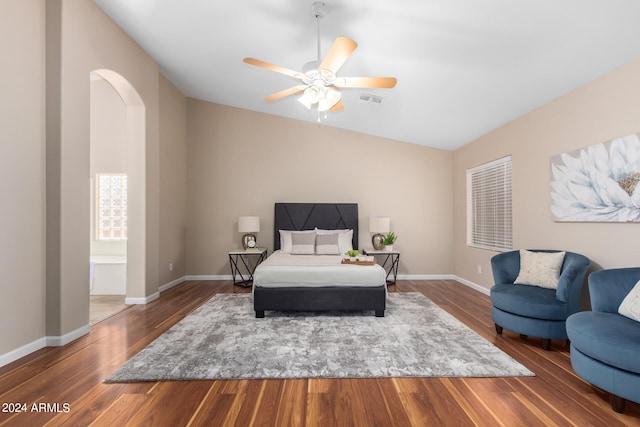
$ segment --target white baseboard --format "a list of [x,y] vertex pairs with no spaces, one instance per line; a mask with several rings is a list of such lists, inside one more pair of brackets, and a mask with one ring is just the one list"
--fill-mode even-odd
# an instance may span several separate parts
[[21,347],[4,354],[0,356],[0,367],[8,364],[45,347],[50,346],[63,346],[89,333],[91,329],[90,323],[61,336],[45,336],[31,342]]
[[198,281],[213,280],[233,280],[233,276],[231,275],[190,275],[185,277],[186,280]]
[[185,276],[179,278],[160,286],[159,288],[159,292],[161,293],[172,288],[177,285],[180,284],[186,280],[187,280]]
[[129,297],[125,298],[125,304],[131,305],[140,304],[147,304],[159,298],[160,294],[161,293],[184,282],[187,278],[183,276],[184,277],[179,278],[160,286],[159,291],[150,295],[146,297]]
[[45,338],[47,346],[63,346],[71,342],[80,337],[89,333],[91,329],[91,325],[87,324],[75,330],[61,336],[46,336]]
[[400,280],[455,280],[469,287],[486,295],[489,295],[489,289],[470,281],[458,276],[451,274],[445,274],[441,275],[398,275],[397,279]]
[[400,274],[397,276],[397,280],[450,280],[454,279],[454,276],[449,274],[433,275],[434,274],[428,275],[430,274],[424,275],[415,275],[417,274],[409,275],[404,275]]
[[471,288],[486,295],[490,295],[490,290],[482,286],[470,281],[455,275],[454,274],[453,279]]
[[146,297],[126,297],[125,300],[125,304],[130,305],[143,304],[147,304],[159,298],[160,292],[156,292]]
[[46,347],[47,344],[45,336],[40,338],[29,343],[21,347],[4,354],[0,355],[0,367],[4,366],[29,354]]

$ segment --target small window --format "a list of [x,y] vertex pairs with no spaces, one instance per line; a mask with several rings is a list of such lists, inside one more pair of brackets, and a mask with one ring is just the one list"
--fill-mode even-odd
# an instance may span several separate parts
[[97,190],[97,205],[96,210],[97,240],[127,240],[127,174],[96,174]]
[[467,221],[468,225],[467,240],[469,246],[484,249],[499,251],[511,250],[513,246],[512,239],[512,178],[511,157],[509,156],[467,170]]

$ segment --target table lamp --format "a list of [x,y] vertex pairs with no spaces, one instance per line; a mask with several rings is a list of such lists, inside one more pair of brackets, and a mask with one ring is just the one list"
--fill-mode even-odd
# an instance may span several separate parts
[[260,218],[257,216],[241,216],[238,220],[238,232],[245,233],[242,237],[242,244],[244,249],[256,247],[256,237],[253,233],[260,232]]
[[383,216],[374,216],[369,218],[369,231],[374,234],[372,237],[372,243],[375,250],[382,250],[384,247],[383,241],[384,239],[384,235],[390,231],[390,218]]

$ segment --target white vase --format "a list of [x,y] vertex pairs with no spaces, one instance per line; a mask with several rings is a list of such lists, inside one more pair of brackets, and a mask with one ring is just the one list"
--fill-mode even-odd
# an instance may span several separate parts
[[385,251],[389,252],[393,252],[393,245],[385,245],[384,248]]

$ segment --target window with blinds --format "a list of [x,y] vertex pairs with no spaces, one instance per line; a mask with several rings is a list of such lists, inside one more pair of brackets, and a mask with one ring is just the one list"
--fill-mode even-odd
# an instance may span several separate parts
[[467,170],[467,220],[468,224],[467,241],[469,246],[484,249],[499,251],[512,250],[512,178],[511,157],[509,156]]
[[96,210],[97,240],[127,240],[127,174],[96,174],[97,188],[97,206]]

